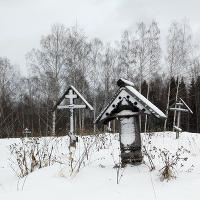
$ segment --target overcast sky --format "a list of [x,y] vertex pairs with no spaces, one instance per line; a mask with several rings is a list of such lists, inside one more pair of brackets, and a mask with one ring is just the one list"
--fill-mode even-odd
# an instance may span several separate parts
[[0,0],[0,56],[6,57],[10,59],[11,63],[20,66],[21,70],[26,71],[25,66],[25,54],[33,48],[38,48],[41,36],[50,33],[51,25],[55,23],[62,23],[67,26],[73,26],[77,23],[80,28],[84,29],[85,34],[90,38],[97,37],[106,42],[112,42],[119,39],[122,32],[126,29],[134,29],[135,23],[142,20],[147,23],[154,19],[157,21],[162,32],[162,38],[165,38],[170,23],[175,20],[180,21],[184,19],[188,19],[192,28],[195,37],[200,38],[200,0],[70,0]]

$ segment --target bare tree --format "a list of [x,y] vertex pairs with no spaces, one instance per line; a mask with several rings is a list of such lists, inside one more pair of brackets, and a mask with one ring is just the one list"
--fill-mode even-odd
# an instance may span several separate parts
[[14,124],[13,112],[12,108],[11,103],[12,101],[14,103],[17,99],[18,95],[17,94],[18,83],[20,78],[18,73],[15,68],[10,62],[7,58],[4,58],[0,57],[0,119],[1,135],[5,135],[9,138],[11,133],[14,134],[13,130]]
[[[66,45],[67,39],[66,37],[69,30],[64,27],[65,26],[58,24],[56,24],[52,26],[51,34],[47,35],[48,36],[43,37],[40,43],[41,45],[41,49],[33,49],[28,55],[27,53],[27,58],[28,62],[31,67],[33,74],[37,75],[40,79],[47,83],[46,85],[48,87],[43,89],[49,92],[48,94],[49,98],[53,101],[54,106],[59,95],[59,93],[63,84],[64,78],[64,67],[66,63]],[[52,134],[55,135],[56,115],[54,110],[52,117]]]
[[[147,85],[148,83],[147,92],[147,99],[149,99],[150,84],[151,80],[153,77],[153,75],[159,71],[161,55],[160,38],[160,31],[156,22],[154,21],[153,20],[149,27],[148,32],[148,44],[148,49],[149,55],[148,57],[149,61],[147,65],[147,75],[144,76],[147,76]],[[145,133],[147,129],[147,116],[146,114],[145,125]]]
[[109,102],[108,101],[110,97],[110,92],[112,88],[112,84],[113,74],[116,64],[116,60],[117,60],[115,49],[114,49],[108,44],[105,48],[103,56],[102,65],[102,81],[103,81],[105,97],[104,102],[105,104]]
[[[135,38],[136,38],[135,43],[136,41],[136,69],[138,69],[134,72],[137,74],[139,85],[139,91],[141,94],[142,90],[142,84],[144,80],[147,80],[148,85],[147,94],[147,98],[149,98],[149,91],[150,81],[154,73],[158,70],[160,63],[160,56],[161,52],[160,43],[160,31],[156,22],[152,20],[152,22],[149,26],[147,25],[143,22],[138,23]],[[145,125],[145,132],[146,130],[147,122],[147,118],[146,116]],[[141,130],[141,117],[139,118],[140,124],[140,132]]]
[[128,31],[124,31],[124,32],[122,35],[121,40],[118,44],[118,52],[117,50],[118,58],[118,74],[122,77],[129,80],[134,81],[135,81],[134,78],[135,77],[137,76],[135,72],[136,72],[136,41],[133,35]]
[[[189,25],[185,23],[181,24],[174,22],[169,29],[169,31],[167,39],[167,57],[166,59],[169,71],[169,81],[167,103],[166,111],[166,115],[168,115],[169,103],[170,101],[169,96],[170,98],[171,83],[170,81],[172,77],[177,77],[177,83],[175,101],[177,100],[178,96],[180,81],[181,76],[184,76],[187,71],[187,69],[190,64],[190,55],[192,50],[190,29]],[[174,116],[173,125],[175,125],[176,113],[177,112],[174,112]],[[166,118],[164,126],[164,130],[166,130],[167,119]]]
[[[65,85],[72,85],[78,89],[83,95],[89,95],[88,82],[89,78],[90,66],[90,59],[91,45],[87,40],[87,39],[82,31],[77,28],[79,27],[74,27],[70,29],[70,30],[67,37],[67,50],[66,55],[67,53],[66,65],[65,69],[66,73]],[[80,129],[84,129],[85,114],[84,110],[80,109],[79,108],[78,119],[80,120],[77,120],[77,116],[75,116],[75,121],[78,121],[79,127]]]
[[[91,65],[89,75],[90,73],[90,79],[91,87],[93,91],[92,95],[93,97],[93,104],[94,110],[93,117],[94,115],[94,120],[96,119],[97,103],[97,94],[100,83],[99,78],[100,80],[100,70],[102,61],[103,45],[102,41],[96,38],[91,41],[91,48],[90,57]],[[96,132],[96,124],[94,124],[94,132]]]
[[148,28],[144,22],[142,22],[137,24],[136,39],[137,46],[136,49],[136,62],[138,71],[139,83],[139,91],[141,94],[142,87],[142,83],[147,73],[146,72],[148,68],[147,67],[149,63],[149,56],[150,58],[149,51],[149,32]]

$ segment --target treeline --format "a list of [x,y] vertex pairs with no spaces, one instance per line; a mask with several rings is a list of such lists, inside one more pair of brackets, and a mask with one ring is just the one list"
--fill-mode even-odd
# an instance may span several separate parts
[[[200,101],[200,66],[198,54],[199,50],[198,44],[194,44],[192,37],[192,31],[187,23],[179,23],[175,22],[171,24],[165,42],[161,47],[160,30],[156,21],[152,21],[149,25],[142,22],[138,23],[136,30],[130,31],[124,31],[120,40],[113,45],[109,44],[104,44],[100,39],[96,38],[91,40],[86,37],[85,33],[76,27],[68,28],[60,24],[53,25],[51,32],[47,35],[41,38],[39,49],[33,49],[26,54],[27,67],[30,74],[26,77],[22,77],[20,74],[7,58],[0,57],[0,137],[21,137],[25,128],[30,130],[32,136],[52,135],[55,131],[56,135],[65,135],[69,130],[69,110],[58,110],[54,113],[50,110],[65,90],[71,85],[78,89],[94,107],[94,113],[80,109],[76,111],[75,123],[77,132],[82,133],[97,131],[103,128],[93,124],[93,120],[109,101],[117,88],[116,81],[122,77],[133,82],[138,90],[164,112],[168,115],[168,120],[164,122],[153,119],[148,119],[147,128],[150,130],[172,130],[174,119],[173,113],[168,111],[169,106],[172,105],[180,96],[190,107],[194,113],[193,115],[185,114],[182,115],[181,127],[186,131],[199,132],[200,112],[198,105]],[[118,128],[117,122],[112,122],[110,127],[116,132]],[[53,130],[53,123],[55,119],[57,129]],[[142,121],[142,126],[144,131],[145,117]]]

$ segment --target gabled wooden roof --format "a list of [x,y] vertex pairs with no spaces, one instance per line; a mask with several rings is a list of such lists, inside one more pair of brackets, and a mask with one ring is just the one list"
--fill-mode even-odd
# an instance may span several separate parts
[[58,105],[60,105],[60,103],[64,100],[66,95],[68,94],[70,89],[72,89],[76,94],[84,103],[86,105],[86,109],[87,108],[92,111],[94,110],[93,108],[86,100],[78,91],[75,87],[71,85],[72,86],[68,86],[70,87],[68,88],[57,102],[53,108],[52,107],[52,111],[55,111]]
[[102,112],[100,113],[94,123],[98,123],[99,122],[103,123],[113,119],[116,116],[112,116],[111,112],[113,111],[116,105],[117,104],[124,98],[128,101],[132,103],[135,107],[139,108],[139,110],[145,114],[152,115],[158,118],[162,118],[165,119],[166,117],[166,115],[159,109],[141,94],[133,87],[132,86],[131,82],[122,83],[123,80],[120,80],[121,83],[119,84],[121,88],[116,92],[112,99]]

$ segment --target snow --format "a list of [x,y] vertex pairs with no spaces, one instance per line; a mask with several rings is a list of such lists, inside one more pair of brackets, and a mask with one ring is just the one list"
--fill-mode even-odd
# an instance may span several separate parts
[[[88,160],[85,160],[85,164],[76,175],[70,176],[70,168],[66,165],[56,163],[52,166],[39,169],[29,175],[25,178],[19,179],[12,170],[9,165],[9,160],[12,156],[9,152],[9,145],[15,143],[19,143],[21,139],[0,139],[0,200],[23,200],[27,199],[31,200],[40,199],[52,200],[77,199],[109,199],[113,200],[128,199],[139,199],[141,200],[148,199],[169,200],[167,199],[196,200],[199,196],[198,191],[200,183],[200,149],[199,145],[200,141],[200,134],[184,132],[180,134],[180,139],[175,139],[175,133],[171,132],[160,133],[142,134],[142,142],[146,145],[148,150],[153,150],[154,147],[161,150],[165,148],[174,154],[182,145],[191,152],[187,154],[188,160],[183,163],[183,167],[177,166],[177,178],[169,181],[160,181],[160,170],[163,166],[163,163],[154,151],[155,157],[154,161],[156,168],[153,172],[148,169],[148,161],[145,156],[145,163],[138,166],[128,166],[119,170],[120,178],[119,184],[117,184],[117,169],[113,168],[119,161],[119,149],[118,134],[103,134],[97,137],[93,136],[83,137],[79,138],[79,142],[77,148],[77,156],[79,156],[84,148],[84,145],[89,145],[96,139],[96,143],[91,148]],[[56,152],[63,161],[68,158],[68,137],[54,138],[55,145],[59,145],[58,151]],[[41,138],[41,140],[52,139],[50,138]]]
[[[114,110],[116,105],[122,100],[120,99],[124,100],[128,98],[126,97],[129,96],[129,99],[127,99],[133,103],[137,103],[137,105],[136,106],[143,112],[144,109],[144,114],[153,115],[158,118],[166,118],[166,115],[158,108],[147,99],[134,88],[131,86],[124,86],[126,87],[121,87],[115,94],[111,100],[105,108],[99,114],[94,122],[95,123],[103,122],[110,117],[110,113]],[[112,106],[115,105],[114,107]]]
[[[134,87],[135,86],[133,82],[127,80],[122,78],[121,77],[118,81],[118,82],[122,82],[124,85],[128,85]],[[118,85],[119,85],[119,84],[118,83]]]
[[143,113],[147,114],[151,114],[151,112],[147,109],[146,109],[145,105],[141,104],[140,102],[130,95],[130,92],[127,92],[124,88],[120,88],[116,93],[109,104],[105,107],[98,116],[96,120],[95,119],[95,123],[102,122],[107,118],[110,117],[105,114],[107,113],[111,113],[112,111],[115,107],[112,106],[113,104],[116,105],[122,100],[118,97],[121,97],[123,101],[123,103],[127,103],[126,99],[128,95],[129,96],[131,97],[129,99],[133,104],[136,100],[137,104],[137,106],[140,110],[144,109],[147,110]]
[[[135,134],[136,132],[134,122],[135,118],[131,117],[127,118],[121,117],[123,118],[120,118],[121,137],[121,141],[125,146],[125,147],[131,144],[135,141]],[[116,115],[118,116],[126,116],[135,114],[139,114],[137,113],[135,113],[129,110],[123,110]],[[122,102],[123,105],[125,105],[126,101],[125,102],[125,103]]]
[[135,133],[136,131],[134,125],[134,118],[132,117],[128,118],[120,118],[121,134],[121,141],[123,145],[124,143],[125,147],[132,144],[135,140]]
[[97,123],[104,120],[106,117],[107,119],[106,112],[110,113],[114,108],[112,105],[112,104],[117,105],[119,102],[120,101],[118,97],[119,97],[120,94],[122,97],[126,94],[123,93],[125,93],[123,89],[124,88],[122,88],[118,89],[118,90],[109,103],[99,114],[94,122],[95,123]]
[[129,90],[127,91],[129,91],[138,98],[151,109],[155,112],[157,117],[162,118],[166,118],[166,115],[159,109],[147,99],[140,93],[134,88],[130,86],[126,86],[125,88]]
[[176,126],[174,126],[174,129],[179,132],[182,132],[182,129]]
[[[75,87],[71,85],[70,87],[69,85],[69,87],[57,102],[52,109],[52,111],[56,111],[54,110],[58,107],[57,106],[61,104],[65,98],[66,94],[68,99],[69,96],[70,95],[68,95],[71,89],[72,90],[73,90],[80,99],[85,103],[86,107],[90,109],[91,111],[95,110],[93,108],[87,101],[78,91]],[[76,98],[76,96],[71,94],[71,97],[74,97],[72,98],[70,98],[70,105],[71,104],[73,104],[73,102],[71,102],[72,101],[74,101],[71,99]]]

